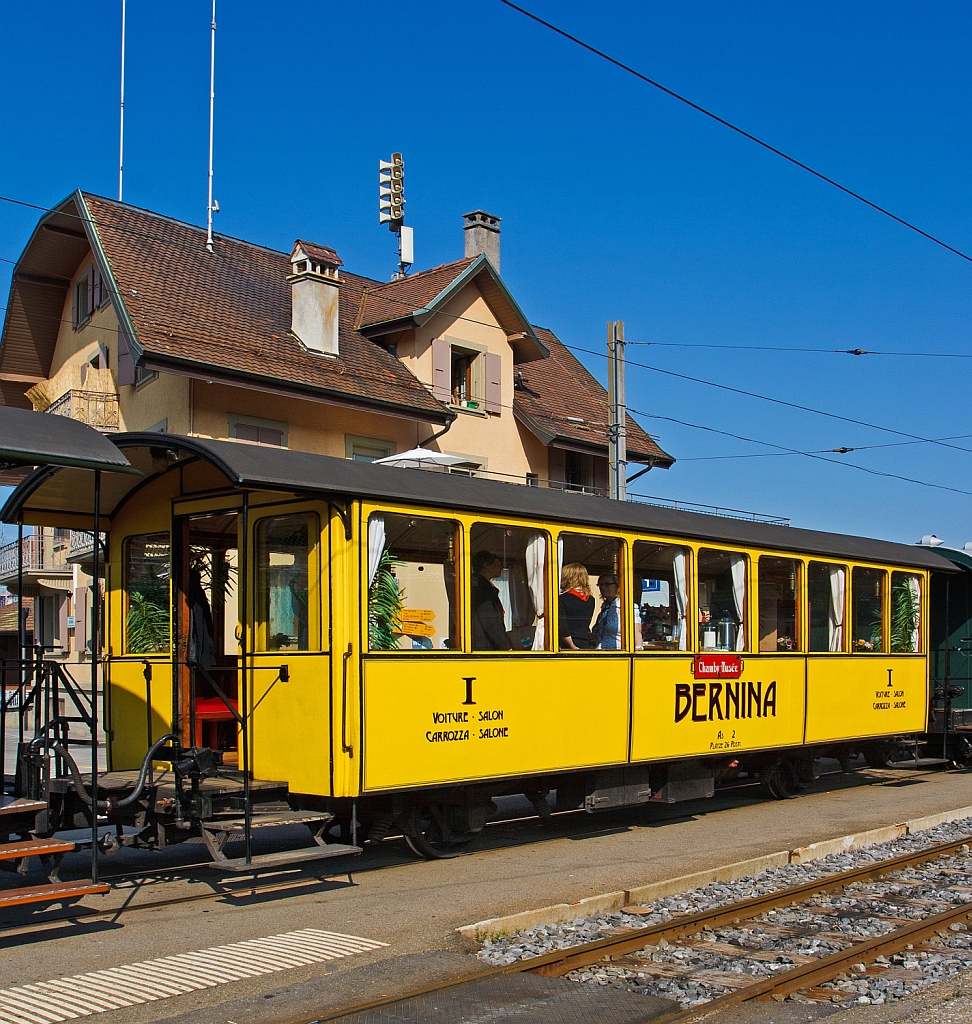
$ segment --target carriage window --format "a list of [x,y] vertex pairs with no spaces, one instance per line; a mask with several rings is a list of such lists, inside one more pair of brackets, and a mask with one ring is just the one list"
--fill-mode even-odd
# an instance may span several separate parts
[[814,652],[840,652],[844,650],[845,631],[844,626],[846,582],[846,567],[838,565],[816,562],[809,562],[807,582],[809,613],[809,651]]
[[459,649],[456,561],[458,549],[459,526],[456,521],[386,513],[370,516],[368,527],[368,562],[369,584],[368,622],[369,649],[373,651]]
[[560,650],[618,650],[624,647],[624,596],[622,592],[622,541],[616,538],[590,535],[562,534],[558,541],[559,595],[558,601]]
[[263,519],[257,525],[256,633],[258,649],[266,651],[286,650],[291,651],[308,650],[318,637],[311,635],[311,599],[318,589],[312,585],[310,573],[310,553],[320,531],[317,516],[311,513]]
[[698,557],[698,574],[700,649],[707,650],[743,651],[747,649],[747,557],[741,553],[701,548]]
[[893,572],[891,578],[891,653],[916,653],[920,651],[921,599],[921,579],[916,575],[900,572]]
[[548,646],[545,628],[547,539],[543,532],[523,528],[477,523],[472,527],[470,535],[470,594],[473,650],[545,650]]
[[170,650],[170,579],[171,569],[170,536],[167,532],[130,537],[126,543],[125,574],[125,588],[127,607],[125,630],[125,651],[130,654],[166,653]]
[[688,628],[688,602],[687,575],[690,549],[662,543],[636,541],[633,548],[633,582],[635,650],[687,650],[689,645]]
[[853,627],[852,650],[856,652],[880,652],[884,650],[883,635],[883,606],[887,575],[882,569],[854,568],[852,572],[852,621]]
[[758,561],[759,641],[759,652],[793,652],[802,650],[800,631],[800,581],[802,565],[797,560],[763,555]]

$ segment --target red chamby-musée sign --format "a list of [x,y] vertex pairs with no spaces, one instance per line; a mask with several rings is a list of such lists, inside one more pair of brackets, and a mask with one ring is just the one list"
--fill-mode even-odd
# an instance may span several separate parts
[[741,676],[743,665],[742,659],[739,655],[729,654],[701,654],[695,657],[694,666],[694,675],[696,679],[737,679]]

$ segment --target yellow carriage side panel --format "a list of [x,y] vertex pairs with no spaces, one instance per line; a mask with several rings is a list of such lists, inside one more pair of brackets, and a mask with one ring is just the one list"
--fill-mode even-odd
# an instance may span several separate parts
[[[111,725],[110,752],[110,770],[140,769],[148,747],[148,724],[146,710],[146,683],[144,675],[145,665],[142,658],[111,658],[107,667],[110,690]],[[170,732],[173,699],[171,661],[161,658],[149,657],[152,668],[151,693],[153,742]]]
[[886,657],[867,655],[810,659],[808,679],[807,743],[837,739],[887,735],[920,731],[925,729],[927,694],[927,666],[925,657]]
[[[291,792],[328,796],[330,789],[328,749],[330,724],[329,713],[329,683],[330,659],[327,654],[296,654],[285,650],[271,653],[252,655],[250,661],[256,670],[249,673],[252,696],[251,739],[253,755],[253,772],[257,778],[287,782]],[[283,682],[275,670],[282,664],[288,665],[289,679]]]
[[465,781],[626,762],[628,738],[629,660],[580,656],[571,660],[519,656],[459,659],[379,657],[363,661],[364,790],[369,791]]
[[741,679],[694,679],[692,657],[666,658],[635,658],[632,718],[632,761],[637,761],[791,746],[803,743],[805,680],[805,659],[744,657]]

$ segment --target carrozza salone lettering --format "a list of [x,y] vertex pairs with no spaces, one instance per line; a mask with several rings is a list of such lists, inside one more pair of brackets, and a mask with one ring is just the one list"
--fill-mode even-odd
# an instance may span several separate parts
[[741,681],[714,681],[675,685],[674,721],[678,723],[688,718],[695,722],[723,720],[776,717],[777,693],[777,684],[775,680],[768,683]]

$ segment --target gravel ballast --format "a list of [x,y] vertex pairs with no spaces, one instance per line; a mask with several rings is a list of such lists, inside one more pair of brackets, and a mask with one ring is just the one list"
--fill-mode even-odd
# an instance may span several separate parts
[[[972,900],[972,859],[966,851],[900,871],[889,877],[857,884],[830,894],[820,894],[796,906],[778,909],[734,926],[703,931],[674,945],[662,940],[615,962],[595,964],[566,975],[576,982],[615,986],[675,1000],[684,1006],[693,1006],[745,985],[754,978],[767,977],[839,951],[856,940],[869,939],[893,930],[901,920],[919,920]],[[658,899],[633,913],[618,912],[599,914],[558,925],[544,925],[487,943],[476,955],[487,964],[500,966],[763,895],[972,835],[972,817],[938,826],[865,849],[830,855],[815,861],[772,868],[763,873]],[[963,923],[935,937],[928,948],[877,959],[871,969],[862,963],[815,990],[815,995],[843,1005],[890,1002],[972,966],[972,935]]]

